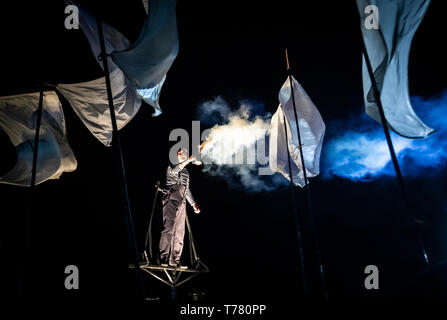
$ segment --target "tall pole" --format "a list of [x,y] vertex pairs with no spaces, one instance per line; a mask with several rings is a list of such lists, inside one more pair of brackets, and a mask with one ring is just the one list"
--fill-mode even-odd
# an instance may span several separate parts
[[133,258],[138,284],[141,296],[145,300],[146,298],[142,273],[139,265],[138,252],[133,221],[130,205],[127,186],[126,175],[121,145],[116,121],[114,105],[110,81],[110,76],[106,51],[105,46],[102,23],[98,17],[96,18],[101,50],[101,56],[103,63],[105,75],[107,93],[113,131],[113,146],[119,158],[120,170],[121,172],[120,177],[124,199],[127,207],[125,214],[126,227],[130,246],[133,254]]
[[301,268],[301,276],[303,288],[304,295],[307,296],[308,294],[307,284],[305,272],[304,257],[303,253],[302,236],[301,229],[296,206],[296,201],[294,189],[293,175],[292,172],[290,155],[288,147],[288,142],[287,125],[286,118],[283,112],[284,131],[285,135],[288,164],[290,180],[290,189],[292,201],[293,216],[295,221],[296,228],[300,262]]
[[299,128],[299,120],[297,114],[295,98],[294,94],[292,76],[288,55],[287,49],[285,49],[288,76],[290,87],[295,120],[298,138],[298,148],[300,152],[300,155],[307,197],[308,213],[309,221],[315,235],[313,240],[315,245],[315,254],[319,270],[321,286],[322,288],[324,299],[327,299],[328,297],[326,286],[323,266],[322,262],[320,249],[316,227],[313,220],[313,214],[311,196],[310,187],[308,182],[307,175],[304,158],[302,147],[301,136]]
[[38,108],[37,112],[36,129],[34,140],[33,156],[33,160],[32,171],[30,189],[32,193],[35,186],[36,180],[37,164],[38,152],[39,144],[39,140],[41,121],[42,116],[43,104],[44,87],[42,83],[40,86],[40,91]]
[[379,89],[378,89],[370,61],[364,42],[362,37],[362,50],[365,60],[367,66],[368,72],[372,86],[374,97],[375,98],[384,132],[388,146],[393,165],[399,185],[401,189],[403,197],[407,202],[407,197],[406,190],[404,182],[396,155],[393,145],[389,130],[388,124],[384,114],[383,106],[381,102]]
[[[405,184],[401,172],[400,168],[393,145],[389,130],[388,123],[385,117],[384,111],[380,96],[380,92],[377,85],[372,67],[366,47],[362,36],[362,50],[366,64],[372,87],[374,96],[377,106],[379,112],[380,118],[386,139],[390,153],[397,180],[400,187],[405,206],[408,212],[410,212],[411,208],[407,194]],[[421,247],[422,255],[427,266],[429,263],[428,257],[417,226],[416,228],[418,241]]]
[[160,189],[160,181],[157,181],[155,187],[155,193],[150,217],[148,227],[147,234],[146,232],[145,244],[149,253],[150,262],[153,263],[155,259],[154,259],[152,247],[152,223],[155,210],[158,193]]
[[41,123],[43,106],[43,102],[44,88],[43,84],[39,84],[39,90],[40,94],[39,95],[38,107],[36,115],[36,122],[34,139],[33,152],[33,157],[30,186],[29,193],[28,207],[25,219],[24,253],[23,251],[22,256],[20,267],[20,275],[18,292],[21,297],[24,293],[25,286],[26,280],[26,274],[25,270],[27,251],[28,253],[30,242],[30,235],[29,235],[31,227],[31,213],[34,203],[34,197],[36,181],[39,140]]

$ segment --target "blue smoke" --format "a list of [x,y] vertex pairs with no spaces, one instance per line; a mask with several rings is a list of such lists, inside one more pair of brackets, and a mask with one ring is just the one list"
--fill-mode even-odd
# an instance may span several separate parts
[[[322,174],[324,178],[342,177],[355,181],[369,181],[377,178],[395,175],[382,126],[370,118],[364,113],[353,115],[349,120],[330,121],[327,125],[327,144],[323,146],[322,165]],[[446,167],[447,159],[447,90],[438,96],[430,99],[415,97],[411,99],[413,107],[422,120],[430,126],[438,130],[426,139],[410,139],[404,138],[392,132],[391,134],[393,143],[403,175],[407,177],[432,176],[436,175]]]
[[204,125],[212,126],[216,124],[220,124],[225,123],[228,119],[232,111],[227,101],[221,97],[217,95],[214,99],[202,102],[197,108],[196,112],[196,116]]

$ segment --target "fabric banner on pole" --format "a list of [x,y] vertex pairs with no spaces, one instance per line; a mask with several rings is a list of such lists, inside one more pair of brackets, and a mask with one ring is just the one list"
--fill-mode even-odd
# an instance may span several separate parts
[[[66,4],[74,5],[78,8],[79,14],[79,25],[86,37],[88,41],[94,56],[99,65],[103,70],[103,64],[100,60],[99,56],[101,52],[100,42],[96,22],[96,18],[86,10],[69,0],[65,0]],[[130,47],[130,41],[121,33],[113,27],[105,23],[103,23],[104,38],[106,51],[108,54],[114,51],[124,50]],[[112,72],[117,67],[109,56],[108,60],[110,72]]]
[[[413,37],[427,10],[430,0],[356,0],[361,19],[361,28],[364,41],[378,87],[385,115],[390,129],[405,137],[412,138],[424,138],[435,131],[426,125],[416,114],[413,109],[410,100],[408,84],[408,73],[409,53]],[[362,72],[364,97],[366,113],[376,121],[381,123],[378,109],[364,57],[363,58],[363,68]],[[365,9],[371,5],[377,6],[378,14],[379,29],[366,29],[365,24],[365,19],[373,14],[369,9]]]
[[[32,93],[28,94],[0,97],[0,126],[7,134],[9,138],[16,148],[17,156],[17,163],[11,170],[0,178],[0,183],[22,186],[30,186],[33,163],[34,142],[36,127],[36,117],[39,104],[39,99],[40,93]],[[77,162],[72,150],[69,145],[67,140],[64,115],[60,102],[57,95],[54,91],[44,91],[42,115],[39,139],[39,147],[36,172],[36,185],[50,179],[58,179],[63,172],[73,172],[77,167]]]
[[[93,135],[106,146],[110,146],[113,134],[108,101],[106,89],[105,78],[103,77],[92,81],[73,84],[58,84],[57,88],[61,93],[70,103],[75,112]],[[141,105],[141,100],[128,80],[123,73],[113,62],[111,58],[108,58],[113,97],[118,129],[123,128],[137,113]],[[79,22],[80,26],[88,40],[93,54],[103,70],[103,63],[98,59],[101,51],[97,27],[96,18],[78,5],[79,15]],[[103,23],[104,36],[106,51],[109,53],[115,50],[122,50],[130,47],[130,42],[118,31],[114,28],[108,25]],[[154,98],[154,104],[158,104],[158,100]],[[67,3],[74,4],[70,1],[66,0]]]
[[148,3],[149,10],[147,19],[138,38],[134,44],[124,50],[117,49],[111,53],[112,59],[120,68],[124,73],[142,98],[156,109],[153,116],[161,115],[161,109],[158,103],[161,87],[165,79],[167,73],[178,54],[179,46],[176,17],[176,0],[153,0]]
[[[270,128],[269,153],[269,166],[272,171],[282,173],[289,181],[290,179],[288,164],[288,153],[286,148],[288,148],[291,158],[292,177],[294,184],[304,187],[305,183],[299,149],[298,136],[295,119],[289,80],[287,78],[279,93],[279,97],[280,105],[271,120]],[[318,110],[300,84],[292,77],[296,109],[298,119],[305,165],[307,177],[316,177],[319,173],[319,165],[321,152],[325,130],[325,125],[321,116]],[[285,128],[287,132],[288,141],[286,143]]]
[[[55,87],[68,101],[84,124],[94,136],[106,146],[110,146],[112,141],[113,133],[109,106],[106,89],[105,78],[103,77],[92,81],[82,83],[68,84],[59,84]],[[116,67],[110,74],[114,105],[118,129],[122,129],[126,124],[130,122],[137,113],[141,105],[141,101],[130,86],[123,73]]]

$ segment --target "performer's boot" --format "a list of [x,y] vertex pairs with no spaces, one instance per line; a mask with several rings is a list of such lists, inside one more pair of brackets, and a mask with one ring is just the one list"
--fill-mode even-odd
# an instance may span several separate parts
[[181,264],[179,260],[178,262],[176,262],[173,264],[171,265],[177,268],[184,269],[184,270],[188,269],[188,266],[184,265]]
[[168,262],[166,257],[162,257],[160,260],[160,265],[163,267],[168,267]]

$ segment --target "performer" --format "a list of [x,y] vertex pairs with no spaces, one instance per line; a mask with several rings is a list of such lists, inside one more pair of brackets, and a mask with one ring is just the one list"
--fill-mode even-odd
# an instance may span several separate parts
[[187,157],[187,150],[182,148],[177,151],[178,165],[170,165],[167,169],[166,184],[168,188],[168,192],[163,196],[163,222],[164,228],[161,234],[159,247],[160,251],[161,265],[167,267],[168,265],[185,269],[189,268],[186,266],[182,266],[180,262],[183,247],[183,243],[185,231],[186,199],[193,208],[195,213],[199,213],[200,210],[192,195],[189,186],[189,173],[186,167],[189,163],[197,162],[193,156]]

